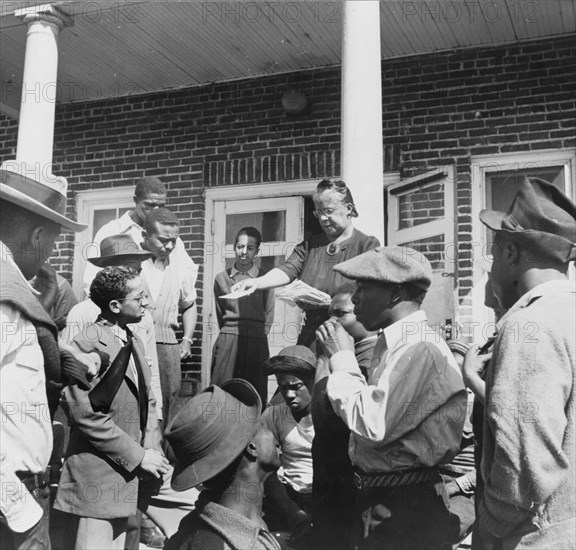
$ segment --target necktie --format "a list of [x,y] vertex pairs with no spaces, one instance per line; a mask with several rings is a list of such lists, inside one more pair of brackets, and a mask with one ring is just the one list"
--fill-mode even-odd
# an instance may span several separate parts
[[105,411],[109,410],[110,406],[120,387],[126,373],[132,351],[133,346],[131,337],[129,338],[127,344],[122,347],[110,366],[101,378],[100,382],[90,390],[89,397],[91,404],[95,411]]
[[135,350],[133,344],[135,337],[127,330],[129,340],[132,344],[132,348],[135,366],[136,368],[138,380],[138,393],[139,407],[140,425],[142,433],[142,438],[144,438],[146,429],[148,414],[148,395],[143,370],[148,365],[143,365],[142,358],[138,350]]

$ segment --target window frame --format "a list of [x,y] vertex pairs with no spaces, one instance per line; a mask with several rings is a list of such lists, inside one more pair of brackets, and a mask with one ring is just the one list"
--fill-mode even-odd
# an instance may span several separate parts
[[[473,334],[474,340],[480,342],[484,340],[487,334],[494,327],[494,317],[484,304],[484,286],[485,280],[484,273],[490,271],[491,263],[491,258],[487,249],[486,230],[479,218],[480,211],[487,207],[487,194],[486,173],[495,171],[524,170],[528,168],[563,166],[565,173],[565,190],[573,201],[576,196],[576,148],[571,148],[557,150],[529,151],[522,153],[505,153],[494,155],[486,155],[471,157],[472,190],[472,203],[471,212],[472,218],[473,284],[471,297]],[[574,278],[574,268],[571,266],[570,275]]]
[[134,186],[119,187],[77,192],[77,218],[80,223],[88,224],[88,228],[82,232],[76,234],[74,244],[73,273],[73,282],[72,286],[75,293],[78,298],[83,300],[83,292],[82,283],[85,265],[86,265],[87,252],[92,240],[90,236],[93,230],[94,218],[94,213],[98,210],[104,210],[114,208],[131,208],[134,204]]

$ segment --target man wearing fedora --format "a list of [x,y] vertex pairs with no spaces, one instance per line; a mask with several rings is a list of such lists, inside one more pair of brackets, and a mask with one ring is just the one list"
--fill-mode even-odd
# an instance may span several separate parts
[[178,532],[166,543],[165,550],[280,550],[280,545],[269,531],[262,519],[262,495],[264,480],[280,466],[278,445],[272,433],[259,423],[262,406],[259,394],[249,382],[239,379],[232,379],[219,386],[211,386],[188,401],[171,422],[165,434],[177,458],[177,462],[172,479],[172,488],[183,491],[202,484],[204,488],[196,504],[196,510],[182,520]]
[[357,523],[356,542],[361,549],[437,549],[449,547],[458,522],[450,513],[444,485],[438,466],[449,462],[459,450],[466,413],[466,392],[458,366],[443,338],[428,326],[421,304],[431,283],[432,269],[425,256],[408,247],[380,247],[334,267],[341,275],[356,280],[357,288],[353,298],[357,320],[369,331],[384,329],[376,343],[366,381],[355,357],[353,343],[339,322],[329,320],[317,330],[317,338],[329,360],[330,371],[326,391],[335,411],[351,430],[350,453],[357,493],[355,514]]
[[[484,483],[484,490],[479,506],[479,531],[485,548],[576,548],[575,523],[575,413],[574,396],[576,369],[576,290],[574,282],[568,279],[568,267],[576,258],[576,205],[552,184],[535,177],[523,182],[507,213],[484,209],[480,214],[481,222],[495,232],[491,276],[494,293],[506,313],[498,323],[497,333],[487,374],[483,449],[481,470]],[[468,353],[466,361],[476,361],[479,369],[486,357]]]
[[49,461],[52,448],[52,431],[46,387],[47,381],[57,384],[64,382],[86,384],[86,368],[77,372],[77,378],[67,367],[78,368],[77,362],[67,360],[61,366],[55,325],[39,301],[39,294],[27,282],[34,277],[53,250],[55,240],[63,229],[76,232],[86,227],[65,217],[67,184],[64,178],[36,181],[9,170],[1,169],[0,174],[0,327],[2,331],[2,344],[0,348],[0,404],[2,412],[0,427],[0,480],[2,491],[0,506],[0,545],[3,549],[22,548],[50,548],[48,525],[49,511]]

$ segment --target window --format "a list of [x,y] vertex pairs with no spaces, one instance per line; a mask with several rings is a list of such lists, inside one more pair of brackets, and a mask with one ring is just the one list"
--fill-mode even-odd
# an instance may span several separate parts
[[82,279],[89,249],[98,230],[106,223],[121,216],[133,206],[134,186],[110,189],[108,188],[95,191],[79,192],[77,205],[78,211],[78,222],[88,224],[88,228],[84,231],[76,234],[73,265],[73,289],[78,299],[83,299],[82,288]]
[[494,312],[485,305],[485,289],[492,260],[491,251],[492,233],[479,220],[479,213],[483,208],[507,211],[522,182],[527,177],[538,177],[550,182],[574,200],[576,176],[575,172],[576,150],[565,150],[518,155],[502,155],[490,157],[477,157],[472,159],[472,173],[473,273],[472,308],[473,322],[477,323],[473,339],[480,343],[491,335],[494,329],[495,317]]

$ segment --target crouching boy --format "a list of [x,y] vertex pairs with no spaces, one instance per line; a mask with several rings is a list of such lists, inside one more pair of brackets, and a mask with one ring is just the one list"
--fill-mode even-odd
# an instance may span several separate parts
[[81,352],[96,354],[100,358],[89,392],[74,386],[66,388],[63,399],[70,418],[71,433],[55,505],[56,509],[72,515],[76,529],[71,528],[69,546],[78,549],[123,549],[128,518],[136,513],[140,480],[159,478],[168,471],[168,462],[160,451],[158,427],[154,396],[150,389],[150,369],[146,362],[142,342],[129,331],[126,324],[139,322],[143,316],[147,302],[142,280],[135,270],[125,267],[108,267],[99,272],[90,288],[90,297],[102,311],[91,330],[84,331],[72,343]]

